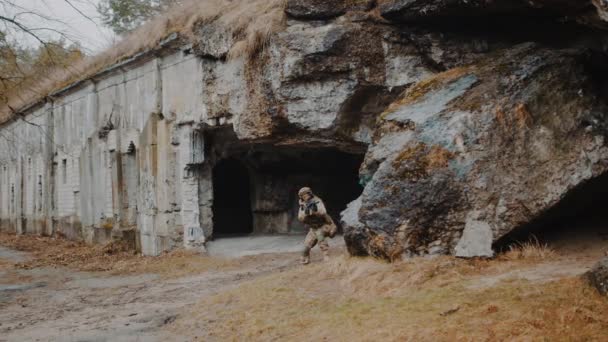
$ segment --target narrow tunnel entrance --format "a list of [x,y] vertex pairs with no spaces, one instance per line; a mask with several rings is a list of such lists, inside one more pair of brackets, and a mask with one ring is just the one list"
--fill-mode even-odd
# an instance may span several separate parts
[[227,235],[244,234],[304,234],[307,228],[297,220],[298,206],[297,192],[302,187],[311,187],[314,193],[323,199],[332,218],[339,226],[339,216],[349,203],[358,197],[363,189],[359,182],[359,170],[366,149],[365,145],[346,148],[295,145],[285,146],[264,143],[254,144],[243,143],[228,135],[218,134],[209,136],[212,158],[219,160],[213,170],[212,176],[213,186],[213,220],[212,237],[216,238]]
[[608,248],[608,210],[606,210],[606,199],[608,195],[608,172],[578,186],[566,194],[563,199],[536,219],[514,230],[497,241],[494,246],[497,251],[506,250],[514,244],[530,241],[537,241],[542,244],[546,244],[559,252],[570,253],[582,252],[590,256],[597,254],[601,256]]
[[243,163],[233,158],[220,161],[213,170],[213,192],[214,196],[213,207],[214,236],[222,236],[250,234],[253,230],[251,204],[249,174],[247,169]]

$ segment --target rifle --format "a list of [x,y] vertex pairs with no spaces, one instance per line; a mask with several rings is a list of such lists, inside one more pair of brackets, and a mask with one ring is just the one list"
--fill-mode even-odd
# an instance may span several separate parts
[[306,202],[305,207],[305,214],[307,215],[311,215],[311,213],[319,211],[317,206],[318,202],[313,200],[310,200]]

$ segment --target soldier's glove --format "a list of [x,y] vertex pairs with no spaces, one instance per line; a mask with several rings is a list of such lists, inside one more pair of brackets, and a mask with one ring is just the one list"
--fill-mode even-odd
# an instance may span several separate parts
[[337,232],[337,226],[334,225],[329,231],[328,234],[330,238],[334,238],[336,236]]

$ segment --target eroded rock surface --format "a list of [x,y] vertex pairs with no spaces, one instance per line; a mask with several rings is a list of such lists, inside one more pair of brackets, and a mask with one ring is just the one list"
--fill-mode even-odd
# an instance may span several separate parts
[[374,138],[361,171],[361,176],[367,183],[361,199],[360,224],[348,229],[345,238],[353,244],[369,245],[370,251],[376,247],[366,242],[371,238],[366,230],[380,230],[396,239],[406,254],[436,254],[449,253],[467,257],[492,255],[492,243],[515,228],[537,217],[557,203],[568,191],[606,171],[608,152],[604,138],[605,104],[595,95],[597,85],[586,71],[581,52],[569,50],[549,50],[533,44],[522,44],[487,55],[474,64],[449,70],[429,78],[411,87],[380,116]]

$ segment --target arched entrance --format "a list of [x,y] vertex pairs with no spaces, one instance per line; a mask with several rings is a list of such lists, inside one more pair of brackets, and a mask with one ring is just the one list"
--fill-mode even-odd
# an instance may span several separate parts
[[213,169],[213,220],[214,224],[213,233],[214,237],[230,235],[240,235],[252,233],[253,229],[253,224],[250,193],[250,183],[248,170],[241,162],[235,159],[226,159],[219,162]]

